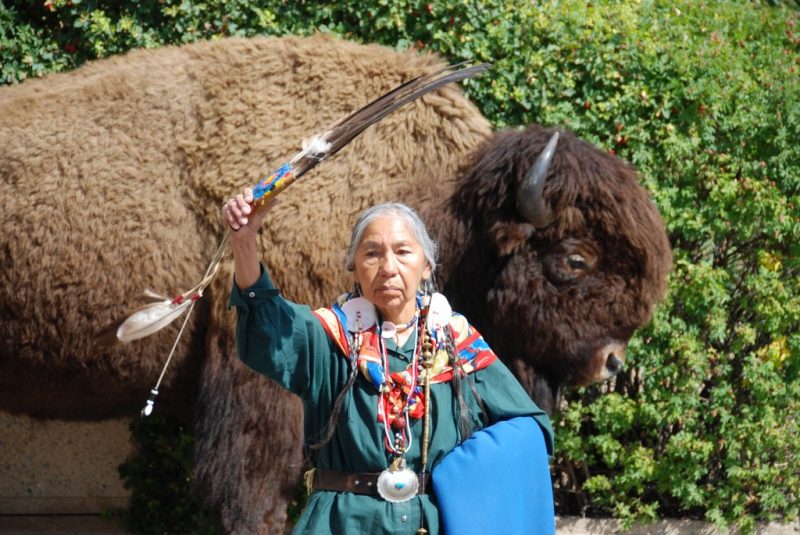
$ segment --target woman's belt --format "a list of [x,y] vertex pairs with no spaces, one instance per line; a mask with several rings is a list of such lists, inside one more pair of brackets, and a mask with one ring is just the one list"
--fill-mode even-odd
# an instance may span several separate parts
[[[324,490],[340,492],[347,492],[380,497],[377,484],[380,473],[357,473],[314,468],[305,473],[306,487],[313,490]],[[430,486],[430,474],[417,474],[419,485],[417,494],[433,492]]]

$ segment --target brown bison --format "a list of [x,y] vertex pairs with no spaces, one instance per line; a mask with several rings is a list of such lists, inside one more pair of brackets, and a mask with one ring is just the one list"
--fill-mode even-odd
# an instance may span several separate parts
[[[177,293],[199,280],[222,232],[218,208],[233,191],[254,182],[296,152],[299,141],[399,83],[441,65],[440,59],[320,37],[229,40],[138,52],[0,90],[0,200],[4,226],[0,280],[0,409],[49,418],[92,419],[137,414],[167,355],[175,333],[175,327],[125,346],[102,350],[93,343],[93,333],[139,301],[143,289]],[[492,135],[489,124],[455,87],[447,87],[393,114],[288,190],[265,224],[261,241],[272,276],[288,298],[315,306],[326,304],[352,283],[342,264],[349,228],[357,212],[378,201],[399,200],[420,210],[443,249],[439,283],[454,305],[477,325],[500,355],[512,365],[537,402],[551,410],[558,387],[606,379],[623,365],[625,344],[635,329],[646,323],[663,291],[671,254],[659,216],[630,166],[563,131],[545,182],[525,185],[528,171],[552,133],[539,127]],[[230,532],[276,533],[285,522],[286,504],[302,467],[300,403],[265,379],[245,369],[234,356],[234,314],[226,308],[232,266],[226,264],[193,315],[170,369],[157,410],[194,409],[197,435],[197,475]]]

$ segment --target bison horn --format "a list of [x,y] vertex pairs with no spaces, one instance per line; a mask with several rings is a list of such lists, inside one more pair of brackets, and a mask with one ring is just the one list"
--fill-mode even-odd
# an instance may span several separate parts
[[551,209],[544,199],[543,192],[547,174],[559,137],[559,133],[555,132],[519,187],[517,193],[517,208],[521,216],[523,217],[537,228],[544,228],[552,222],[553,218]]

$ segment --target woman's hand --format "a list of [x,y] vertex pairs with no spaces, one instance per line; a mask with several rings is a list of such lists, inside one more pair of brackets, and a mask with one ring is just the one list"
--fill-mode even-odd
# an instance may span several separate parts
[[273,203],[269,203],[262,206],[257,206],[253,205],[253,200],[252,188],[247,187],[223,205],[222,212],[223,220],[235,234],[243,233],[255,235],[263,222],[265,216],[269,209]]

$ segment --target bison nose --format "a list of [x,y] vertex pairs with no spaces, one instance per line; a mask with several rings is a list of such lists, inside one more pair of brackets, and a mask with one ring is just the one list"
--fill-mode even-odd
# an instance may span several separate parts
[[625,364],[625,357],[626,345],[623,343],[617,342],[613,342],[604,346],[600,354],[604,356],[605,362],[604,369],[602,373],[605,379],[612,377],[619,373]]
[[616,355],[612,353],[608,357],[606,364],[606,368],[611,375],[616,375],[622,368],[624,364]]

